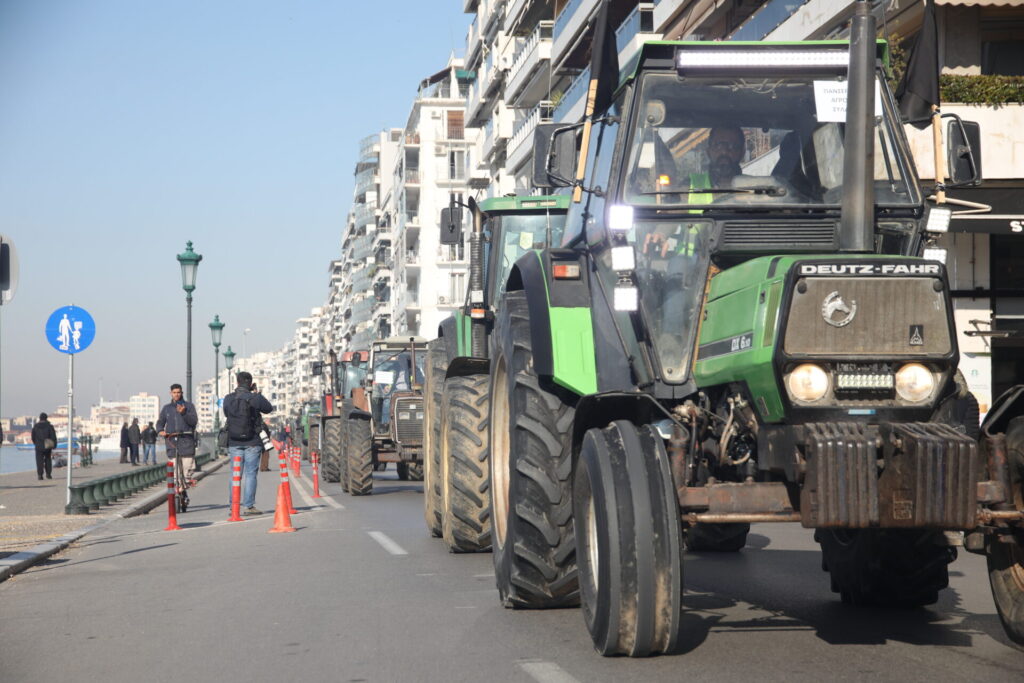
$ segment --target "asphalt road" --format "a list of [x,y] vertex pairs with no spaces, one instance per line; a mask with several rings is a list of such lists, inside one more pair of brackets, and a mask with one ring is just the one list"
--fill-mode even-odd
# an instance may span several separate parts
[[[394,472],[377,473],[373,497],[351,498],[335,484],[324,485],[325,498],[313,502],[308,478],[300,483],[294,533],[268,534],[273,515],[227,524],[227,467],[200,483],[189,512],[180,517],[181,531],[167,532],[165,507],[138,518],[115,521],[48,561],[0,585],[0,681],[7,683],[71,680],[109,683],[149,681],[187,682],[528,681],[555,683],[617,681],[849,680],[1024,681],[1024,653],[1005,640],[989,594],[983,558],[964,553],[952,567],[951,587],[932,609],[904,611],[845,608],[831,592],[810,532],[793,525],[755,525],[748,548],[738,554],[686,556],[685,651],[677,656],[638,660],[601,658],[593,652],[578,609],[537,612],[504,610],[497,601],[490,555],[452,555],[424,530],[421,484],[396,481]],[[278,474],[261,474],[256,506],[272,511]]]

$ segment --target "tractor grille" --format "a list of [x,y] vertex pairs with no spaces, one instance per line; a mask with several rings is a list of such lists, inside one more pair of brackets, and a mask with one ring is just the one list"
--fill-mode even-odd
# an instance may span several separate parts
[[723,225],[717,251],[728,252],[761,253],[823,252],[833,251],[838,247],[837,234],[837,225],[833,222],[824,222],[770,221],[757,223],[734,221],[727,221]]
[[404,447],[417,446],[422,444],[423,432],[423,418],[424,402],[421,396],[404,396],[395,399],[393,416],[394,433],[393,439]]
[[[790,355],[839,356],[871,356],[896,357],[912,355],[941,357],[952,351],[944,293],[935,290],[933,278],[913,277],[807,277],[802,281],[807,287],[802,293],[799,286],[793,291],[783,350]],[[833,321],[843,323],[839,326],[825,322],[828,310],[833,311]]]

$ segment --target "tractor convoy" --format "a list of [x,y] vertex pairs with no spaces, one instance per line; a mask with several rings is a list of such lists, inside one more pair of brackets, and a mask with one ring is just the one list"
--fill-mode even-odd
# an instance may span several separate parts
[[[553,126],[537,137],[535,186],[558,194],[471,201],[470,274],[466,303],[427,344],[398,339],[373,344],[366,380],[334,381],[346,409],[324,406],[325,448],[350,494],[369,493],[372,460],[425,465],[425,525],[454,552],[492,551],[498,594],[506,607],[541,608],[579,605],[596,650],[605,655],[642,656],[676,651],[683,626],[684,550],[731,552],[743,548],[751,522],[796,522],[813,531],[833,590],[850,605],[922,606],[935,602],[959,549],[986,555],[995,603],[1009,638],[1024,642],[1024,385],[997,399],[979,430],[977,405],[957,369],[959,357],[948,278],[942,263],[920,257],[948,225],[950,212],[923,199],[894,98],[886,83],[887,45],[879,40],[866,3],[857,3],[849,42],[757,43],[650,42],[642,47],[607,100],[584,124]],[[454,204],[442,217],[442,234],[462,242],[462,211]],[[951,177],[947,187],[981,178],[969,146],[958,145],[951,160],[969,159],[970,178]],[[352,389],[369,385],[368,406]]]

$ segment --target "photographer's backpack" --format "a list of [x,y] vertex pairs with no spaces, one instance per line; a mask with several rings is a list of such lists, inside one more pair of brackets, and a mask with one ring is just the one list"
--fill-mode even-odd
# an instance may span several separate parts
[[237,392],[233,396],[233,400],[225,402],[225,413],[227,420],[227,430],[229,439],[233,441],[250,441],[258,437],[259,423],[255,416],[256,412],[251,406],[247,398]]

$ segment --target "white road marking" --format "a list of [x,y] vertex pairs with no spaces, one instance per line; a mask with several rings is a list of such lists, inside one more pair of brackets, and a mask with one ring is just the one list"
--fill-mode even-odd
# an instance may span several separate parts
[[577,679],[571,676],[555,663],[543,661],[535,661],[531,662],[519,662],[518,665],[532,678],[539,683],[580,683]]
[[[320,500],[312,498],[311,489],[307,493],[306,486],[306,480],[300,479],[291,479],[290,481],[295,482],[300,493],[309,506],[315,506],[324,503],[336,509],[345,509],[345,506],[332,498],[321,491],[321,496]],[[312,487],[310,482],[309,486]]]
[[307,505],[311,507],[317,506],[309,493],[307,493],[300,480],[295,478],[290,478],[290,482],[292,490],[297,491]]
[[382,532],[376,531],[368,531],[367,534],[377,542],[388,552],[394,555],[408,555],[407,551],[405,550],[394,541]]

